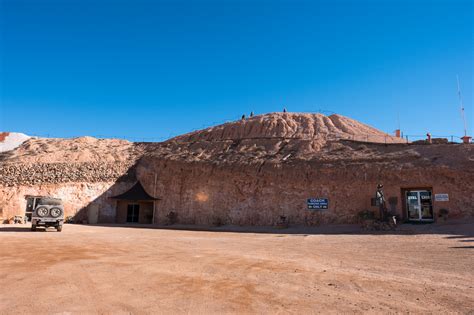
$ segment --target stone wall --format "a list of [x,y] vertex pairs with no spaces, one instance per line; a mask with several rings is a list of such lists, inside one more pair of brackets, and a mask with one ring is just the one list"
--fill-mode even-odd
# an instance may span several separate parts
[[112,163],[94,162],[87,162],[77,163],[71,162],[69,163],[5,163],[0,165],[0,185],[6,186],[29,185],[39,185],[47,183],[52,184],[78,182],[96,183],[101,182],[108,182],[122,180],[130,180],[135,177],[133,163],[129,162],[116,162]]
[[[393,163],[367,163],[359,164],[306,162],[300,161],[284,164],[219,165],[211,163],[186,163],[161,159],[154,159],[140,164],[136,172],[146,190],[163,199],[157,202],[156,220],[160,223],[166,222],[166,215],[171,211],[178,213],[178,222],[190,224],[213,224],[217,222],[238,225],[274,225],[280,215],[288,216],[291,224],[352,223],[358,221],[357,212],[365,210],[378,210],[370,205],[378,183],[384,183],[387,199],[395,196],[398,202],[390,207],[402,217],[404,216],[403,207],[402,188],[432,187],[433,193],[449,193],[450,202],[434,202],[435,217],[441,207],[449,209],[451,217],[474,216],[474,190],[470,188],[474,180],[474,173],[450,168],[436,167],[428,163],[423,167],[418,167]],[[306,199],[317,197],[329,198],[329,209],[325,211],[307,211]],[[155,174],[157,178],[156,188],[154,182]]]

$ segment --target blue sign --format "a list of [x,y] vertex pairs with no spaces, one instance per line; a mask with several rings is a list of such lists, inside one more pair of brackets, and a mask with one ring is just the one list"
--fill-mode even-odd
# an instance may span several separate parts
[[324,210],[328,209],[328,199],[326,198],[309,198],[311,199],[307,199],[307,206],[309,210]]

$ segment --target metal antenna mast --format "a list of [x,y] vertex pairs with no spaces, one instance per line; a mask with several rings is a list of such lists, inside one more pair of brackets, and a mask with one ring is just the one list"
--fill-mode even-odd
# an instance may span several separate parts
[[464,128],[464,136],[467,136],[467,126],[465,116],[465,112],[463,103],[461,93],[460,85],[459,81],[459,77],[458,75],[456,76],[457,80],[458,94],[461,110],[461,115],[463,120]]

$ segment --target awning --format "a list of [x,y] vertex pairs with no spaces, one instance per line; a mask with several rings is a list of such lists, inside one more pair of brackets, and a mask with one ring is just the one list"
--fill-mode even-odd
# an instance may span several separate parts
[[126,200],[133,201],[149,201],[160,200],[160,198],[157,198],[153,197],[146,192],[142,185],[138,180],[137,183],[131,188],[127,191],[121,194],[116,196],[110,197],[112,199]]

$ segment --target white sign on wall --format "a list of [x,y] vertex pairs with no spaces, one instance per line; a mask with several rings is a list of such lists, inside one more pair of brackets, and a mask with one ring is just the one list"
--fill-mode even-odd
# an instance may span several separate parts
[[449,201],[449,194],[445,193],[441,193],[443,194],[435,194],[435,201]]

